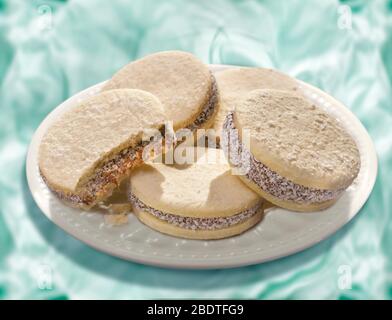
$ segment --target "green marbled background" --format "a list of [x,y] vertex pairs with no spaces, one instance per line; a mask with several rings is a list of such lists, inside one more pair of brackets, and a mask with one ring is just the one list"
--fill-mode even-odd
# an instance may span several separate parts
[[[392,1],[375,0],[339,1],[293,1],[218,0],[186,1],[105,1],[101,0],[45,1],[0,0],[0,299],[33,298],[65,299],[86,298],[222,298],[355,299],[376,298],[387,299],[392,297],[392,188],[390,180],[392,176]],[[229,270],[203,271],[167,270],[125,262],[96,251],[67,235],[44,217],[33,201],[26,184],[25,165],[26,148],[34,131],[46,115],[61,102],[78,91],[107,78],[122,65],[145,54],[166,49],[177,49],[191,51],[207,63],[216,63],[274,67],[316,85],[341,100],[357,115],[368,130],[375,143],[379,158],[379,176],[371,197],[358,216],[335,235],[318,245],[299,254],[265,264]],[[340,265],[348,265],[352,271],[352,288],[347,290],[338,289]],[[53,274],[52,290],[41,290],[37,278],[47,266]],[[352,12],[352,27],[348,28],[347,7]]]

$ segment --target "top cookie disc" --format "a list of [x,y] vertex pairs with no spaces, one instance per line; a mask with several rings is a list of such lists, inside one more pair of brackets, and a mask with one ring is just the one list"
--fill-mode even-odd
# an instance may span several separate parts
[[183,149],[185,155],[195,155],[195,163],[181,165],[145,164],[133,172],[130,179],[130,192],[145,204],[158,210],[180,216],[205,218],[230,216],[254,207],[260,201],[260,197],[254,192],[245,186],[238,177],[232,174],[222,150],[187,147]]
[[117,88],[132,88],[144,90],[152,93],[161,101],[164,106],[168,119],[173,121],[173,126],[175,130],[186,127],[194,122],[199,114],[208,103],[213,93],[213,87],[212,76],[207,66],[200,61],[190,53],[178,51],[168,51],[149,55],[141,59],[127,65],[120,70],[108,81],[102,90],[109,90]]
[[213,128],[218,136],[220,133],[225,117],[229,111],[233,110],[235,106],[242,97],[252,91],[258,89],[276,89],[297,92],[297,84],[295,79],[276,70],[264,68],[235,68],[216,73],[215,77],[217,82],[221,99],[221,104],[214,122]]
[[349,186],[358,173],[360,165],[360,158],[358,148],[349,134],[341,127],[337,121],[318,107],[298,95],[285,91],[264,89],[252,91],[236,107],[234,114],[235,125],[241,135],[245,138],[245,134],[241,129],[249,129],[250,143],[250,150],[254,157],[272,170],[295,183],[314,188],[335,190]]

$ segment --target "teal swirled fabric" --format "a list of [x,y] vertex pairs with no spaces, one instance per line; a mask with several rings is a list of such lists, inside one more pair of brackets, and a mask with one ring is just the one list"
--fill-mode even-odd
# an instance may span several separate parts
[[[374,0],[335,1],[217,0],[186,1],[120,0],[106,1],[0,0],[0,299],[32,298],[38,299],[115,298],[174,298],[339,299],[392,298],[392,1]],[[356,218],[332,237],[305,251],[270,263],[228,270],[188,271],[161,269],[119,260],[92,249],[68,235],[45,218],[33,201],[25,179],[25,159],[27,147],[34,131],[46,115],[61,102],[78,91],[104,80],[129,61],[150,53],[169,49],[188,50],[207,63],[215,63],[273,67],[316,85],[345,103],[365,125],[375,143],[379,159],[379,174],[371,197]],[[343,266],[350,268],[351,285],[345,286],[339,283]],[[51,274],[51,283],[39,282],[40,275]]]

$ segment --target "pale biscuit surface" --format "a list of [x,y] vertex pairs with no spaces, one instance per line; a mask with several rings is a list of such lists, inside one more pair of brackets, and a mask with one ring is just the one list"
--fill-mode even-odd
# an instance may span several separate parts
[[145,91],[138,90],[121,89],[101,93],[82,102],[64,114],[51,126],[43,137],[39,152],[39,166],[41,172],[50,186],[57,191],[70,192],[75,192],[81,180],[93,172],[97,166],[120,150],[135,145],[142,140],[143,134],[150,128],[157,129],[163,126],[165,122],[165,116],[162,105],[156,97]]
[[127,65],[117,72],[108,82],[102,90],[108,90],[116,88],[132,88],[144,90],[152,93],[157,96],[164,106],[168,119],[173,121],[173,125],[174,129],[185,127],[193,122],[209,99],[212,86],[211,75],[208,67],[191,54],[179,51],[168,51],[149,55]]
[[[143,165],[132,173],[130,180],[130,191],[145,204],[158,210],[177,215],[191,217],[224,217],[237,214],[258,204],[260,197],[244,185],[237,176],[232,175],[230,167],[225,158],[222,150],[216,149],[188,148],[190,150],[200,150],[201,155],[194,164],[184,165],[170,165],[159,164]],[[206,159],[210,159],[211,163],[207,163]]]
[[234,117],[235,124],[241,136],[241,129],[250,129],[250,150],[254,157],[274,171],[295,183],[314,188],[334,190],[348,187],[359,172],[360,162],[359,152],[355,143],[348,133],[339,125],[337,121],[322,110],[301,97],[286,91],[264,89],[252,91],[241,103],[236,106]]
[[297,92],[297,84],[295,79],[276,70],[264,68],[235,68],[222,71],[215,74],[221,98],[221,105],[214,122],[213,128],[218,136],[219,135],[225,118],[228,112],[233,111],[240,98],[242,97],[251,91],[258,89],[276,89]]

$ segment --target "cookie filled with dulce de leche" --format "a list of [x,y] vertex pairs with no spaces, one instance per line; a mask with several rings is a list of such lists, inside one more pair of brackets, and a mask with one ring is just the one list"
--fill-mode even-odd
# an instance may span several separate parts
[[235,109],[227,115],[223,124],[222,145],[231,166],[239,171],[239,177],[245,184],[262,197],[277,206],[296,211],[315,211],[327,208],[337,201],[345,189],[349,187],[358,174],[360,166],[360,155],[356,144],[352,137],[348,134],[340,123],[323,110],[300,95],[288,91],[269,89],[262,89],[252,91],[246,95],[236,104]]

